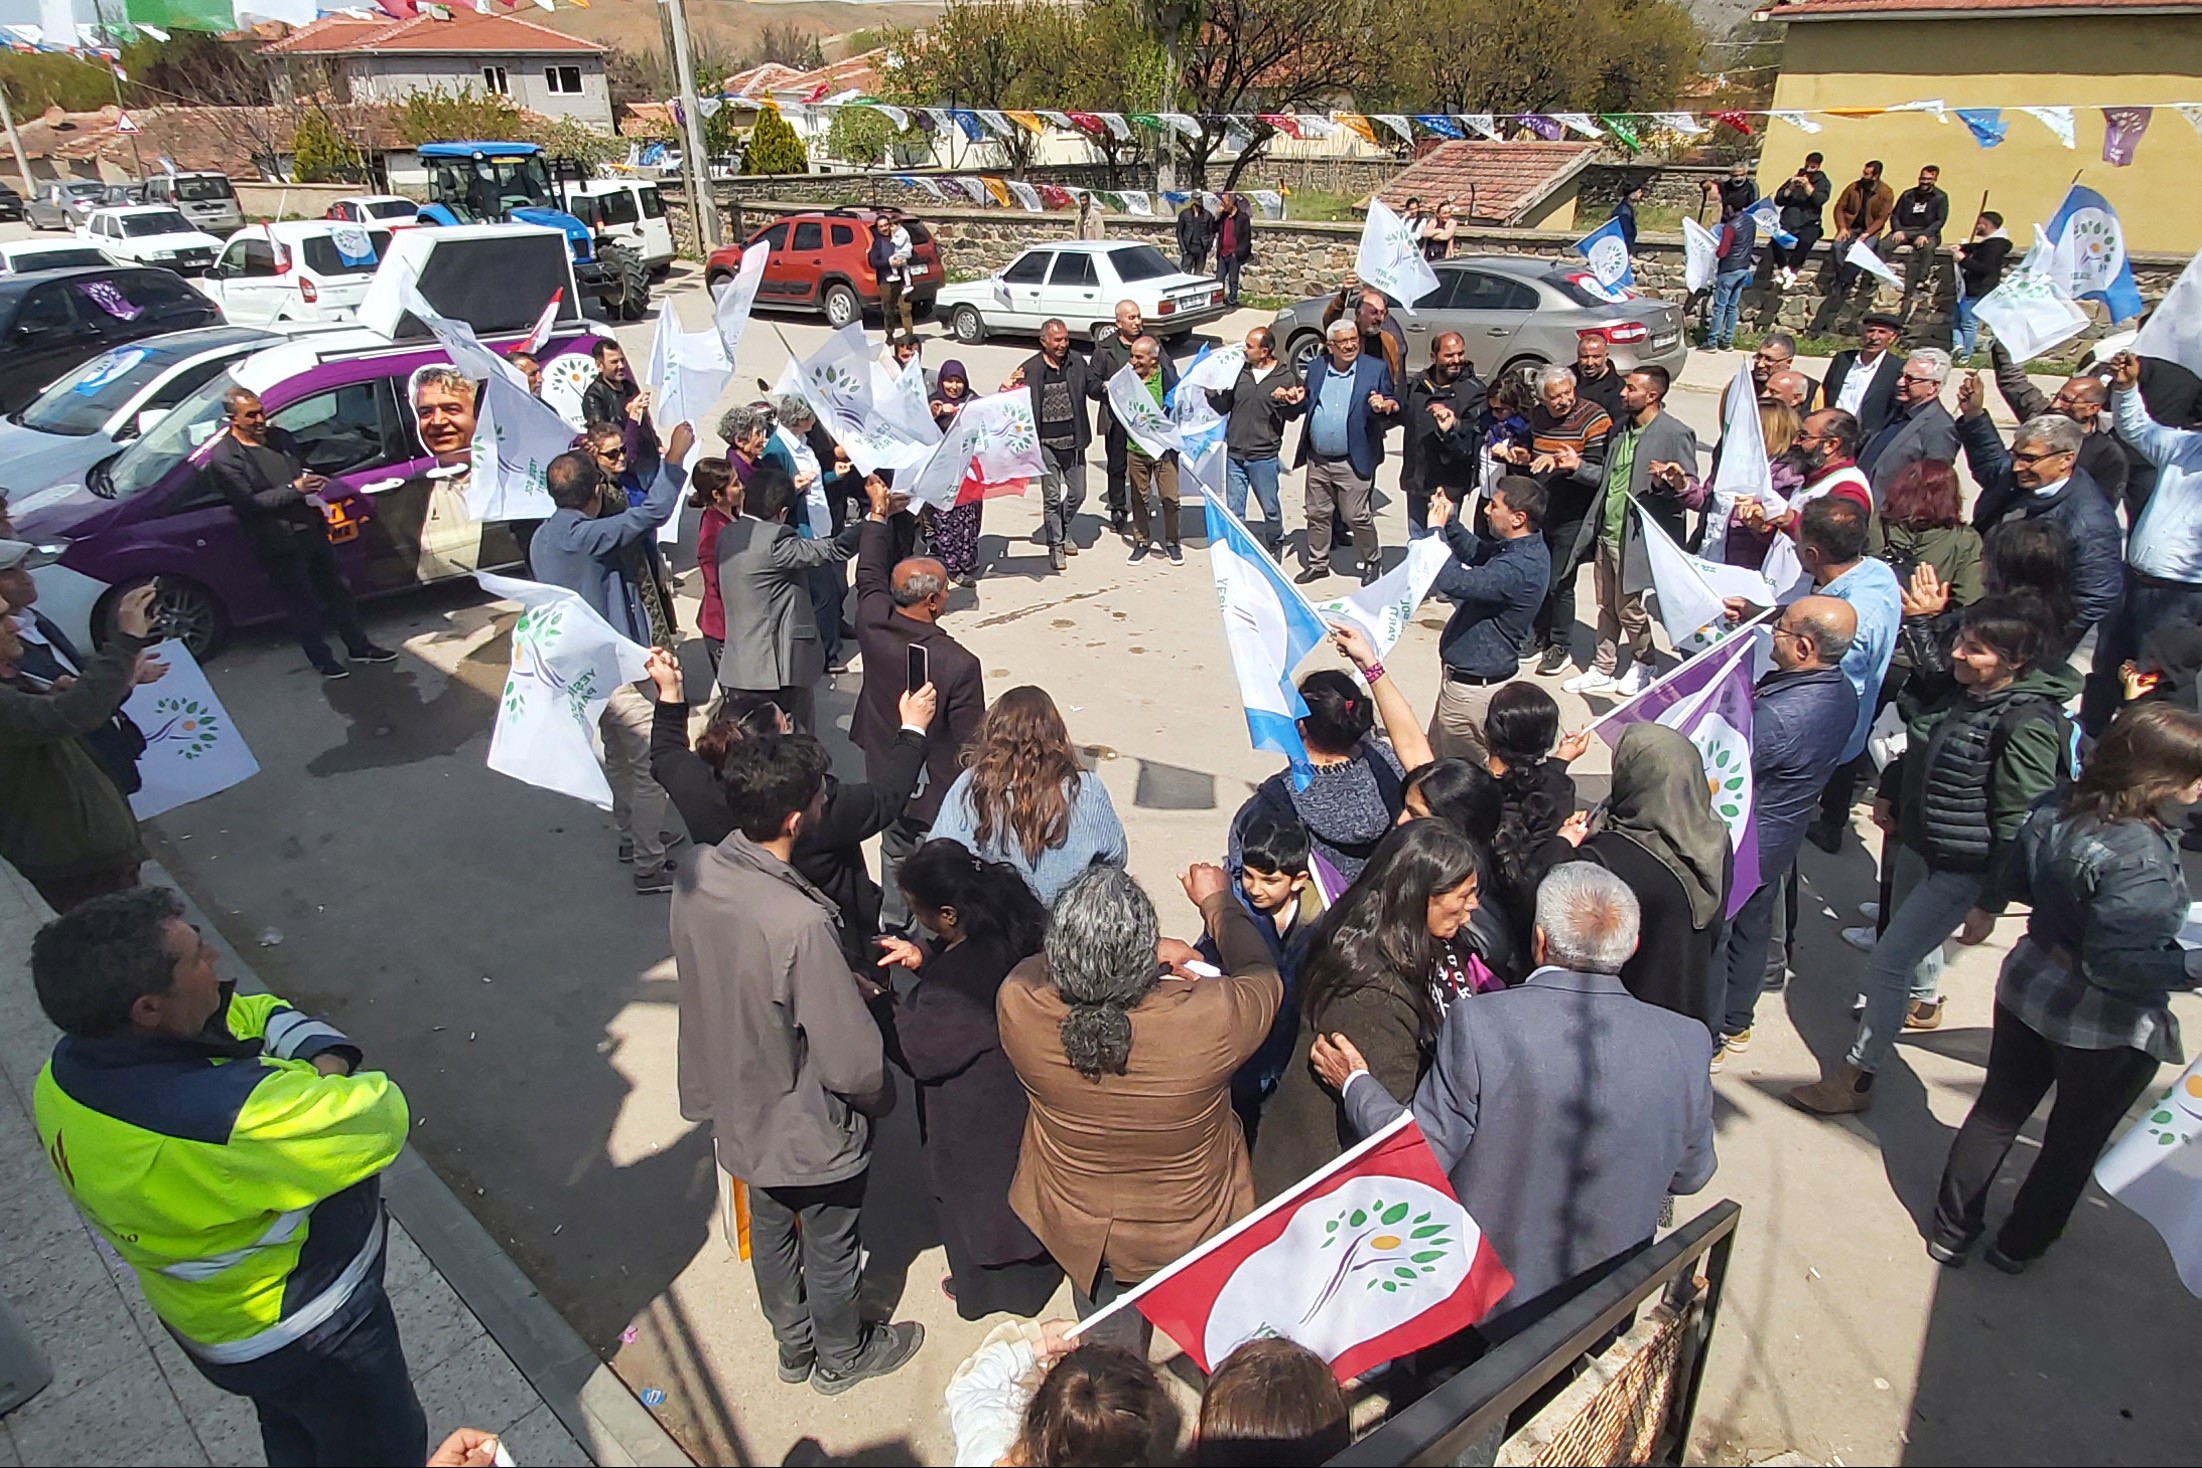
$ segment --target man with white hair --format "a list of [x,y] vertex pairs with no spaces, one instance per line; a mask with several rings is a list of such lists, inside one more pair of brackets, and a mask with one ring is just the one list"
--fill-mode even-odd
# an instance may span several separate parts
[[[1479,1330],[1488,1341],[1503,1339],[1566,1295],[1577,1282],[1652,1240],[1666,1196],[1697,1193],[1716,1168],[1710,1076],[1711,1040],[1702,1022],[1637,1000],[1616,977],[1637,946],[1642,914],[1637,899],[1620,877],[1585,861],[1554,867],[1538,889],[1532,950],[1537,966],[1522,985],[1451,1007],[1411,1109],[1461,1201],[1514,1276],[1515,1286]],[[1339,1089],[1351,1125],[1365,1137],[1395,1119],[1403,1108],[1367,1071],[1349,1040],[1318,1036],[1311,1059],[1325,1083]]]
[[1383,435],[1400,410],[1393,396],[1395,377],[1382,358],[1363,352],[1363,334],[1350,318],[1329,323],[1326,350],[1310,360],[1303,382],[1291,390],[1291,408],[1306,420],[1295,465],[1305,466],[1304,499],[1307,519],[1306,566],[1295,580],[1304,585],[1329,577],[1334,511],[1346,524],[1360,560],[1363,585],[1380,575],[1380,550],[1374,523],[1374,481],[1384,453]]
[[1939,397],[1952,366],[1950,353],[1937,347],[1916,350],[1902,365],[1896,380],[1894,407],[1885,422],[1865,440],[1857,457],[1858,468],[1868,476],[1877,508],[1888,488],[1906,465],[1928,459],[1954,464],[1959,446],[1955,421]]

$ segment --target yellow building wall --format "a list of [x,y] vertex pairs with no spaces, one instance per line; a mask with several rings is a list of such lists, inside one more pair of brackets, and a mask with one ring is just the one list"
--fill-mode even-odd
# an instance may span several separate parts
[[[1951,107],[2002,107],[2008,130],[2003,144],[1983,150],[1955,115],[1945,124],[1922,112],[1854,119],[1815,117],[1824,130],[1814,135],[1770,118],[1758,182],[1769,193],[1796,169],[1806,151],[1821,151],[1836,195],[1872,157],[1886,163],[1885,178],[1898,192],[1914,184],[1919,167],[1937,163],[1952,206],[1946,241],[1968,233],[1984,189],[2021,251],[2031,242],[2031,224],[2047,222],[2074,176],[2105,196],[2119,212],[2131,252],[2192,255],[2202,243],[2202,136],[2166,103],[2202,101],[2202,15],[2097,15],[1892,20],[1873,16],[1790,23],[1772,108],[1787,110],[1879,106],[1939,98]],[[2104,126],[2100,105],[2155,105],[2157,109],[2130,166],[2120,168],[2101,161]],[[2074,106],[2076,147],[2067,151],[2044,125],[2014,108],[2024,104]]]

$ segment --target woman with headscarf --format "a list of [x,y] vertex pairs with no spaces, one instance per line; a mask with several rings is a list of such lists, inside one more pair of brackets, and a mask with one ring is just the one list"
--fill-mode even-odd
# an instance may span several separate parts
[[[975,498],[946,509],[932,510],[930,538],[933,551],[957,584],[969,585],[977,579],[981,571],[979,554],[983,498]],[[929,406],[937,425],[945,432],[973,397],[963,363],[953,359],[942,362]]]
[[1614,753],[1609,800],[1595,831],[1581,815],[1571,819],[1542,852],[1544,869],[1571,859],[1593,861],[1620,876],[1638,896],[1643,916],[1638,948],[1618,975],[1637,998],[1698,1020],[1717,1033],[1724,997],[1711,984],[1711,960],[1721,928],[1733,865],[1729,830],[1713,811],[1702,759],[1685,735],[1663,725],[1637,722],[1623,732]]
[[[1130,876],[1114,866],[1085,870],[1065,888],[1050,917],[1042,954],[1019,964],[1002,984],[996,1005],[1001,1044],[1025,1087],[1030,1108],[1009,1203],[1069,1275],[1081,1318],[1252,1211],[1254,1193],[1245,1144],[1230,1095],[1230,1079],[1267,1037],[1282,996],[1282,983],[1250,914],[1231,898],[1222,868],[1196,863],[1181,879],[1221,957],[1222,977],[1196,977],[1183,966],[1195,956],[1188,944],[1161,938],[1154,904]],[[1090,1334],[1106,1344],[1142,1344],[1147,1331],[1137,1311],[1120,1311]]]

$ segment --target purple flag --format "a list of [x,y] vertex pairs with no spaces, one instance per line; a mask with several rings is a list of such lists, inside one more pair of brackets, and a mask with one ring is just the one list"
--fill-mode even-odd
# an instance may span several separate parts
[[1563,125],[1552,117],[1542,114],[1518,114],[1515,119],[1546,141],[1558,141],[1563,135]]
[[2138,145],[2150,122],[2153,108],[2143,107],[2102,107],[2106,130],[2102,155],[2104,162],[2123,167],[2132,163]]
[[1655,721],[1685,734],[1703,758],[1712,810],[1728,829],[1735,857],[1726,915],[1732,918],[1760,883],[1751,751],[1754,634],[1733,635],[1693,658],[1641,694],[1607,714],[1598,727]]

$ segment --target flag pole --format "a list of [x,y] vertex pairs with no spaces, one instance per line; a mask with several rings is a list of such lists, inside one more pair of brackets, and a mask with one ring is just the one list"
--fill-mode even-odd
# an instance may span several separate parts
[[1376,1132],[1297,1185],[1191,1249],[1101,1309],[1077,1322],[1066,1333],[1066,1339],[1075,1340],[1084,1332],[1127,1307],[1210,1252],[1221,1247],[1272,1214],[1299,1202],[1307,1185],[1326,1175],[1341,1172],[1415,1122],[1411,1109],[1402,1106],[1399,1114]]
[[1720,640],[1688,658],[1674,669],[1657,679],[1641,693],[1614,706],[1585,726],[1581,733],[1594,732],[1622,710],[1649,697],[1651,693],[1679,677],[1699,660],[1709,657],[1738,642],[1738,636],[1773,615],[1777,608],[1766,608],[1740,623]]

